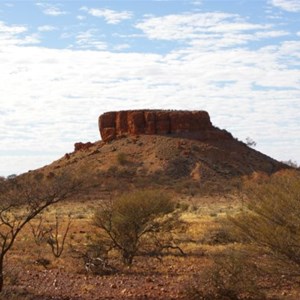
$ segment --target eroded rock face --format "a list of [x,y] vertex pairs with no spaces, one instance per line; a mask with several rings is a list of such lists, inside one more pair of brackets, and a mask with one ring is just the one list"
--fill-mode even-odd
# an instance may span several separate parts
[[151,134],[152,135],[156,134],[160,135],[173,134],[199,134],[199,137],[204,139],[208,137],[210,138],[216,136],[225,138],[230,136],[232,138],[230,134],[225,131],[222,131],[212,126],[209,115],[206,111],[179,111],[157,110],[134,110],[130,111],[109,112],[102,114],[99,118],[99,128],[103,142],[110,141],[116,138],[129,135]]
[[74,151],[77,151],[86,150],[93,146],[94,144],[90,142],[85,143],[79,142],[78,142],[74,144]]

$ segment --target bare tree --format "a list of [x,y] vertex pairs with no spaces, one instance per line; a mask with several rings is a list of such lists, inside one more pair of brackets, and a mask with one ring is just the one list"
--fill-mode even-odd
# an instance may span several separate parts
[[45,177],[41,174],[36,174],[31,176],[27,175],[14,178],[1,182],[0,187],[0,292],[2,292],[4,280],[4,260],[7,254],[11,249],[17,237],[24,227],[34,218],[38,215],[46,208],[67,198],[79,190],[82,182],[66,174],[62,174]]
[[56,212],[54,224],[45,225],[44,218],[41,214],[38,219],[38,223],[36,225],[30,224],[35,243],[39,246],[46,244],[50,246],[52,254],[57,258],[60,257],[64,250],[66,240],[69,230],[71,226],[71,215],[68,216],[68,220],[67,224],[63,230],[61,223],[62,223],[58,216]]

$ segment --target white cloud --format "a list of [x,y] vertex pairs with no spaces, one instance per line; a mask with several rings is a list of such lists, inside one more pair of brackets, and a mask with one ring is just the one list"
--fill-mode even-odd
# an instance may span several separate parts
[[38,31],[43,32],[49,32],[57,30],[57,27],[50,25],[42,25],[44,26],[39,26],[38,29]]
[[274,6],[282,9],[289,12],[300,12],[300,1],[298,0],[271,0],[271,4]]
[[76,37],[76,43],[79,48],[84,49],[90,49],[105,50],[107,47],[106,43],[97,38],[97,30],[95,29],[89,29],[89,30],[82,32],[78,33]]
[[31,35],[27,35],[21,40],[20,40],[19,44],[22,45],[26,45],[39,44],[40,42],[40,38],[38,34],[29,34]]
[[132,12],[128,11],[120,11],[120,12],[109,9],[102,9],[92,8],[82,7],[81,10],[85,11],[89,14],[95,17],[100,17],[104,18],[107,23],[110,24],[117,24],[125,20],[130,19],[131,19],[133,15]]
[[[179,40],[186,43],[181,43],[180,48],[163,55],[156,54],[109,52],[103,36],[95,29],[91,29],[77,33],[75,49],[49,49],[45,47],[29,46],[23,47],[27,35],[38,42],[38,36],[29,35],[26,26],[10,26],[0,22],[0,82],[5,82],[0,88],[0,175],[7,175],[32,169],[47,163],[73,150],[73,144],[78,141],[94,141],[100,138],[97,125],[97,118],[103,111],[140,108],[203,109],[209,112],[213,122],[217,127],[225,128],[241,139],[250,136],[258,142],[258,150],[282,160],[300,160],[300,140],[295,138],[300,130],[299,116],[300,108],[299,97],[300,67],[300,42],[290,35],[288,40],[268,46],[257,46],[254,51],[249,47],[239,47],[250,41],[284,36],[290,33],[269,26],[247,22],[236,15],[219,13],[209,14],[200,13],[160,18],[149,17],[138,25],[149,38],[172,40],[172,35],[176,35]],[[127,43],[115,47],[128,48]],[[233,49],[227,46],[234,45]]]
[[43,12],[44,12],[44,14],[52,16],[56,16],[65,15],[66,13],[67,12],[63,11],[56,7],[48,7],[50,8],[46,8]]
[[[300,45],[295,42],[273,47],[263,47],[256,51],[244,49],[229,49],[212,52],[202,52],[195,49],[187,49],[164,55],[129,53],[113,53],[101,51],[79,51],[13,46],[3,50],[0,55],[2,66],[0,70],[0,80],[7,83],[0,87],[0,93],[6,97],[0,99],[0,108],[7,114],[1,115],[0,132],[0,148],[12,153],[26,153],[38,149],[39,153],[46,153],[42,162],[37,154],[37,162],[41,165],[72,151],[74,143],[78,141],[91,141],[99,139],[97,124],[97,118],[100,113],[110,110],[141,108],[203,109],[208,110],[215,125],[227,129],[240,139],[250,136],[258,142],[258,149],[266,151],[269,155],[286,160],[291,158],[297,161],[297,157],[287,157],[291,152],[284,152],[288,147],[300,156],[300,142],[294,139],[300,129],[298,118],[300,107],[299,101],[300,93],[299,89],[300,71],[289,69],[283,60],[292,53],[300,53]],[[37,164],[28,165],[34,159],[19,160],[16,170],[10,160],[15,158],[0,156],[2,174],[7,175],[22,170],[35,168]],[[96,32],[81,32],[79,40],[89,40]],[[289,140],[295,141],[295,146],[288,145]],[[224,78],[231,83],[223,84]]]
[[66,11],[62,10],[59,6],[51,4],[40,2],[36,4],[36,5],[42,8],[42,10],[45,15],[54,16],[59,16],[66,15],[67,13]]
[[280,30],[275,30],[271,31],[260,31],[255,33],[255,35],[258,39],[269,38],[273,38],[285,36],[290,35],[290,33],[286,31]]
[[10,36],[26,32],[28,27],[15,25],[11,26],[6,26],[4,22],[0,21],[0,30],[1,36],[4,35],[10,35]]
[[149,17],[142,21],[136,24],[136,28],[142,30],[146,36],[150,39],[173,41],[184,41],[195,47],[208,50],[230,47],[235,46],[244,45],[252,41],[256,41],[264,39],[284,36],[290,33],[282,30],[274,30],[272,24],[263,24],[251,23],[241,19],[239,15],[217,12],[213,13],[193,13],[181,15],[171,15],[160,17]]
[[130,45],[128,44],[120,44],[116,46],[115,45],[114,50],[119,51],[127,49],[131,48],[130,47]]
[[37,44],[40,42],[39,37],[37,34],[26,34],[28,30],[29,29],[25,26],[12,25],[10,26],[6,25],[4,22],[0,21],[0,47],[6,47],[14,45],[20,45]]
[[220,34],[231,33],[233,34],[247,32],[253,30],[264,30],[269,29],[271,25],[252,24],[241,20],[238,15],[217,12],[215,13],[199,13],[180,15],[171,15],[160,17],[150,17],[141,22],[136,24],[136,28],[140,29],[151,39],[180,40],[185,40],[197,38],[197,36],[204,34]]
[[284,59],[286,63],[288,63],[291,65],[300,66],[300,61],[297,60],[297,58],[300,59],[300,41],[286,41],[284,42],[283,42],[281,47],[280,48],[280,54],[282,55],[282,59]]
[[86,16],[81,15],[77,15],[77,17],[76,18],[81,21],[85,20],[86,18]]

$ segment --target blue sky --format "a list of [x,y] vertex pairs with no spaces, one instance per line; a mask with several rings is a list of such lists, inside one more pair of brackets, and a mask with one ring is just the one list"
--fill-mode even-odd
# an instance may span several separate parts
[[234,136],[243,141],[249,136],[257,142],[257,149],[279,160],[292,160],[300,162],[300,0],[204,0],[160,1],[142,0],[128,1],[122,0],[94,1],[4,1],[0,5],[0,175],[18,174],[47,164],[73,150],[73,143],[80,141],[95,141],[100,139],[97,123],[98,116],[105,111],[137,108],[185,109],[208,110],[214,125],[232,132]]

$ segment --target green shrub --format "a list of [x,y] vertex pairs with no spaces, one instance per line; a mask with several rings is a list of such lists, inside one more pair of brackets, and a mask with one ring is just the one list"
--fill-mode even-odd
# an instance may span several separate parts
[[[159,191],[138,191],[127,193],[115,200],[105,204],[102,208],[97,210],[95,214],[94,221],[96,226],[103,230],[104,234],[100,243],[108,242],[111,249],[117,249],[121,255],[123,262],[128,265],[132,264],[133,258],[137,255],[138,251],[153,249],[154,246],[158,246],[160,242],[159,235],[170,231],[175,223],[173,213],[175,209],[175,204],[167,194]],[[163,248],[165,244],[159,245]],[[148,248],[150,243],[152,247]]]
[[248,200],[246,202],[246,209],[235,217],[229,218],[239,229],[241,234],[251,242],[257,245],[269,249],[274,258],[291,263],[300,271],[300,177],[299,173],[295,173],[288,176],[273,176],[269,181],[258,184],[252,184],[247,189]]

